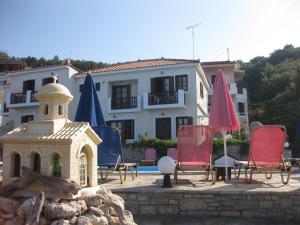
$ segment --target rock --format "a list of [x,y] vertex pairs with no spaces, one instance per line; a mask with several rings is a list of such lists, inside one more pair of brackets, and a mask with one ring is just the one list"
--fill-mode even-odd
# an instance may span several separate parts
[[78,225],[93,225],[89,219],[88,217],[84,216],[80,216],[78,219]]
[[[120,224],[123,225],[136,225],[136,224],[133,219],[125,215],[124,210],[124,200],[119,196],[112,193],[111,191],[104,187],[99,187],[97,194],[98,194],[102,195],[103,201],[107,206],[113,207],[113,208],[118,216]],[[110,223],[110,219],[108,219]]]
[[117,216],[117,214],[114,208],[112,207],[110,207],[109,212],[111,216]]
[[109,225],[120,225],[121,224],[118,217],[113,216],[109,216],[111,217],[108,217]]
[[3,225],[23,225],[24,223],[24,218],[17,216],[13,219],[8,221]]
[[78,217],[74,216],[76,217],[71,218],[69,221],[70,224],[77,224],[78,222]]
[[104,216],[100,216],[102,217],[98,217],[98,225],[108,225],[109,224],[108,219]]
[[7,220],[12,220],[15,216],[15,214],[5,214],[1,213],[0,216],[0,218]]
[[0,217],[0,224],[5,224],[6,222],[6,220]]
[[99,206],[99,209],[103,211],[104,215],[104,216],[109,217],[110,216],[109,211],[110,211],[110,207],[104,204],[103,204]]
[[30,199],[25,200],[20,206],[17,210],[17,215],[26,219],[26,217],[28,213],[30,207],[33,207],[34,203],[33,198],[28,198]]
[[53,220],[62,219],[70,219],[75,216],[75,210],[69,205],[65,203],[46,203],[45,205],[44,203],[43,214],[46,218]]
[[76,201],[72,201],[66,204],[68,205],[73,208],[73,209],[75,212],[75,214],[76,216],[84,214],[84,213],[87,209],[87,206],[85,201],[83,200],[80,200]]
[[134,219],[132,213],[128,210],[124,210],[125,217],[127,217],[133,221]]
[[1,209],[7,213],[9,214],[11,213],[15,213],[17,210],[19,206],[19,202],[15,200],[14,200],[8,198],[0,197],[0,209]]
[[56,220],[51,223],[51,225],[69,225],[70,224],[68,220],[67,220],[59,219],[61,220]]
[[39,221],[38,225],[50,225],[51,223],[52,222],[48,219],[41,215],[39,219]]
[[88,212],[97,216],[104,216],[105,215],[103,211],[99,208],[92,206],[88,208]]
[[102,196],[100,195],[94,195],[85,197],[81,198],[86,202],[86,204],[88,207],[93,206],[97,207],[101,205],[102,203]]

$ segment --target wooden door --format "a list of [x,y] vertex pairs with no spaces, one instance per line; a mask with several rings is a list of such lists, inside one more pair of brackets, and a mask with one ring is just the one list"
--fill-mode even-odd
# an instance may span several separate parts
[[160,139],[171,139],[171,118],[157,118],[156,121],[156,137]]

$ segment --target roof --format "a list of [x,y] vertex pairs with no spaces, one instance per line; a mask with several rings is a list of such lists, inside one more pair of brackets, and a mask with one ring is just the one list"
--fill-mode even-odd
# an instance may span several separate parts
[[75,139],[80,135],[85,132],[91,132],[94,137],[92,138],[98,137],[95,139],[99,139],[99,138],[96,134],[91,128],[87,122],[66,122],[64,126],[60,130],[53,134],[49,134],[37,133],[36,134],[29,132],[29,128],[28,123],[21,124],[20,126],[9,132],[7,134],[0,137],[0,142],[8,142],[13,141],[17,142],[32,141],[71,141]]
[[236,63],[237,62],[229,61],[209,61],[207,62],[201,62],[201,65],[204,66],[208,66],[212,65],[210,66],[217,65],[227,65],[225,64],[230,65],[235,65]]
[[25,62],[18,60],[10,59],[6,59],[8,60],[0,60],[0,64],[24,64],[25,66]]
[[47,69],[52,68],[56,68],[64,66],[68,66],[72,68],[80,73],[84,72],[83,71],[76,67],[70,64],[58,64],[54,65],[46,65],[39,67],[28,67],[22,70],[6,71],[9,73],[25,72],[39,70]]
[[39,101],[42,98],[59,98],[57,97],[65,98],[70,101],[73,97],[70,92],[66,87],[61,84],[55,83],[50,83],[48,84],[43,86],[39,91],[36,96]]
[[185,64],[189,64],[200,63],[200,61],[198,60],[184,59],[175,59],[165,58],[161,57],[163,58],[151,59],[141,60],[126,62],[113,64],[91,70],[92,73],[97,73],[108,72],[126,70],[143,68],[161,66],[174,65]]

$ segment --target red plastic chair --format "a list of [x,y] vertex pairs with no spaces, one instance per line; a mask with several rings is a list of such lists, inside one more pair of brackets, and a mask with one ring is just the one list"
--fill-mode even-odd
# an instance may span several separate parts
[[167,151],[167,156],[168,156],[175,160],[176,161],[177,161],[177,157],[178,159],[177,154],[177,149],[175,148],[168,148]]
[[147,148],[145,151],[145,159],[143,160],[142,161],[143,166],[145,164],[150,164],[155,165],[156,157],[156,149],[152,148]]
[[[241,166],[245,166],[245,174],[247,182],[251,183],[254,170],[261,171],[265,172],[266,179],[272,179],[272,173],[276,171],[280,171],[281,175],[282,183],[287,184],[290,178],[290,167],[285,163],[283,158],[284,144],[286,136],[286,131],[285,127],[277,125],[262,125],[254,129],[252,133],[249,152],[248,157],[248,161],[235,161],[235,175],[236,173],[236,167],[239,167],[238,175],[235,176],[239,178]],[[287,172],[287,177],[285,181],[284,177],[284,173]],[[249,172],[249,178],[247,177]],[[250,172],[247,171],[250,170]]]
[[214,168],[212,164],[212,145],[213,133],[212,129],[208,126],[198,125],[189,125],[185,126],[178,131],[178,143],[177,147],[178,151],[178,160],[174,175],[175,183],[178,183],[178,172],[181,171],[185,172],[186,171],[206,171],[207,179],[210,172],[212,176],[212,184],[216,183],[216,176]]

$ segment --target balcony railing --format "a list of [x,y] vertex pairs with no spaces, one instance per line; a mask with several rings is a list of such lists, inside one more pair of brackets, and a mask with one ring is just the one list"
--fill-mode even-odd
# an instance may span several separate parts
[[163,92],[161,93],[149,93],[148,96],[148,104],[151,105],[171,104],[177,104],[178,102],[178,92]]
[[37,91],[33,91],[32,93],[31,91],[30,98],[30,102],[38,102],[38,100],[36,98]]
[[37,91],[35,91],[27,90],[26,93],[11,93],[9,92],[7,93],[5,99],[6,97],[7,108],[12,108],[27,107],[31,107],[39,105],[39,103],[37,99],[36,98]]
[[11,96],[10,100],[10,104],[13,104],[26,103],[26,93],[12,93]]
[[135,96],[136,97],[120,98],[112,98],[111,101],[111,107],[113,110],[122,109],[126,109],[137,108],[137,97]]

